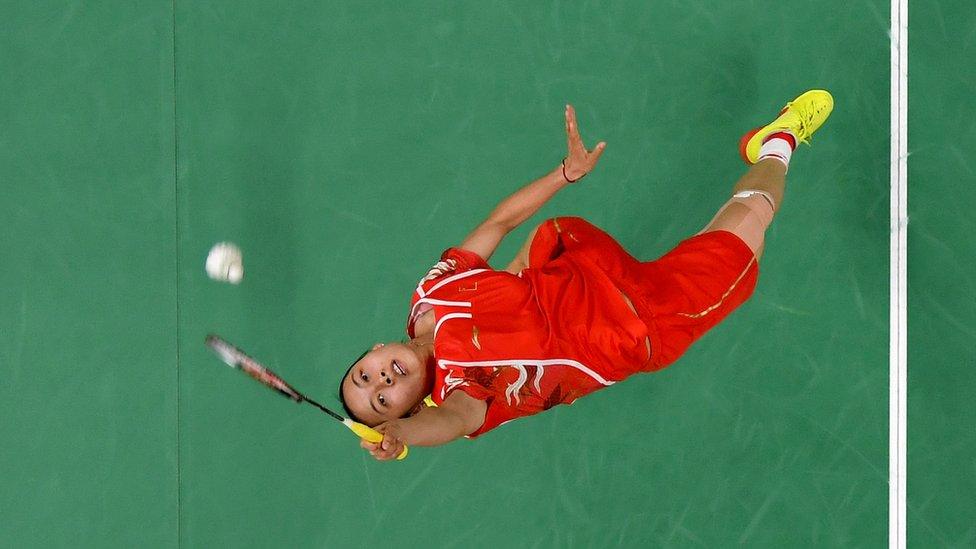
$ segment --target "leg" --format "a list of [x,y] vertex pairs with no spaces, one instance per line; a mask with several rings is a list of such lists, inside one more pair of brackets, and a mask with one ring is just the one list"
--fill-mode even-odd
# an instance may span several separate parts
[[744,174],[734,186],[733,193],[737,193],[746,190],[759,190],[767,192],[771,195],[774,203],[774,213],[777,211],[783,199],[785,184],[786,166],[780,161],[773,159],[765,159],[754,165]]
[[526,240],[521,248],[513,259],[505,269],[505,271],[513,274],[517,274],[522,270],[528,267],[529,261],[529,253],[532,242],[540,226],[536,226],[529,234]]
[[793,151],[799,142],[807,142],[828,118],[833,109],[833,99],[829,92],[822,90],[811,90],[802,94],[789,103],[771,123],[747,132],[740,141],[740,152],[746,163],[753,166],[735,185],[732,199],[721,208],[712,221],[702,232],[725,230],[736,234],[751,248],[757,259],[762,255],[765,230],[782,202],[785,183],[785,173]]
[[764,233],[783,199],[785,184],[786,165],[774,159],[765,159],[752,166],[733,188],[734,197],[722,207],[711,221],[699,234],[712,231],[723,230],[736,234],[750,247],[758,260],[761,256],[764,248]]

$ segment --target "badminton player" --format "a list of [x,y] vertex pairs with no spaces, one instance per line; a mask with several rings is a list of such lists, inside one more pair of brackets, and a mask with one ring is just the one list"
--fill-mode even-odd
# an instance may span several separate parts
[[573,107],[565,107],[568,154],[554,170],[503,200],[457,247],[448,248],[416,287],[408,314],[406,342],[376,344],[350,367],[340,383],[340,396],[349,415],[385,434],[382,443],[360,443],[379,461],[398,456],[404,445],[437,446],[461,437],[475,438],[509,421],[541,412],[619,382],[635,373],[657,371],[675,362],[689,346],[749,298],[756,284],[765,233],[783,201],[785,178],[796,144],[808,141],[830,114],[834,103],[829,92],[813,89],[792,100],[771,123],[744,134],[739,152],[750,167],[734,186],[729,199],[703,229],[655,261],[641,261],[631,256],[610,235],[579,217],[553,217],[537,227],[505,270],[493,270],[487,262],[502,239],[527,219],[559,191],[583,178],[594,168],[605,149],[604,141],[588,151],[582,143]]

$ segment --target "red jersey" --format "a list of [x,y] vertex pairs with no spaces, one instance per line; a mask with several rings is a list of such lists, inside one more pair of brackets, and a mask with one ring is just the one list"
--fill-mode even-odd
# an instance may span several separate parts
[[434,326],[435,379],[432,399],[439,405],[453,390],[460,390],[488,404],[484,424],[468,437],[475,437],[509,420],[537,413],[559,404],[570,404],[579,397],[619,381],[649,364],[646,342],[648,327],[628,306],[600,258],[599,247],[584,246],[568,249],[560,243],[560,228],[556,221],[554,227],[540,229],[531,247],[529,267],[518,274],[492,270],[478,254],[458,248],[448,248],[415,290],[406,329],[413,338],[416,317],[433,308]]
[[[484,424],[468,437],[475,437],[513,419],[537,413],[556,405],[572,403],[575,399],[638,372],[658,370],[674,362],[689,346],[752,295],[759,269],[752,250],[732,232],[714,231],[690,237],[656,261],[639,262],[603,231],[580,218],[553,218],[541,225],[530,246],[528,267],[517,275],[491,270],[483,259],[469,251],[452,247],[420,282],[414,294],[406,331],[413,338],[415,320],[420,314],[433,308],[434,326],[435,379],[432,399],[439,405],[452,391],[460,390],[488,404]],[[626,305],[621,291],[633,302],[637,315]],[[651,355],[647,351],[645,340],[650,339]]]

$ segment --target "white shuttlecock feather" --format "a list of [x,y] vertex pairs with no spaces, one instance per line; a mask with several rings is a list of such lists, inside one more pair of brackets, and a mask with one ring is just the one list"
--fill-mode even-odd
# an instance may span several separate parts
[[206,262],[206,271],[209,277],[215,280],[237,284],[243,279],[244,272],[243,267],[241,250],[234,243],[222,242],[213,246],[208,255]]

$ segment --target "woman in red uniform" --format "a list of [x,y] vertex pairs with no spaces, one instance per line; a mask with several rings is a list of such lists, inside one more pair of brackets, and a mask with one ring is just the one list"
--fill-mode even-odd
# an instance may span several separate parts
[[[654,371],[672,364],[692,343],[750,297],[756,282],[765,231],[781,203],[790,157],[798,142],[808,140],[830,114],[834,103],[828,92],[814,89],[789,102],[772,123],[748,132],[740,143],[741,154],[751,167],[733,188],[733,195],[704,229],[655,261],[641,262],[630,255],[611,237],[583,219],[572,217],[551,218],[537,227],[505,271],[492,270],[486,263],[502,239],[539,209],[552,195],[591,172],[605,148],[603,141],[588,152],[579,136],[574,109],[568,105],[565,114],[569,153],[559,167],[508,197],[457,247],[447,249],[415,289],[407,322],[408,342],[378,344],[356,361],[341,380],[340,393],[348,414],[384,433],[381,444],[361,443],[376,459],[387,460],[399,455],[404,445],[435,446],[463,436],[474,438],[510,420],[531,415],[621,381],[633,373]],[[423,405],[428,394],[437,406]]]

